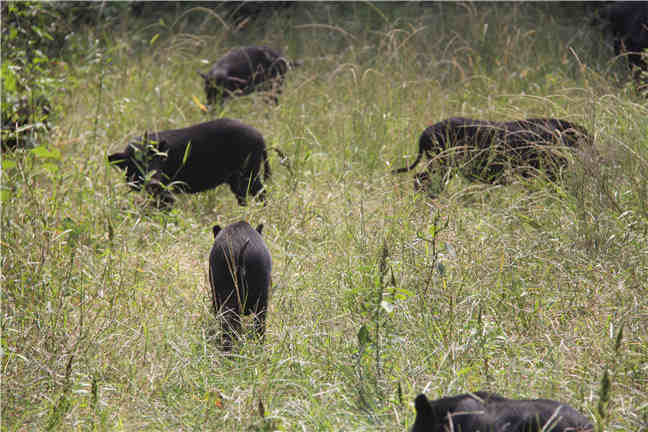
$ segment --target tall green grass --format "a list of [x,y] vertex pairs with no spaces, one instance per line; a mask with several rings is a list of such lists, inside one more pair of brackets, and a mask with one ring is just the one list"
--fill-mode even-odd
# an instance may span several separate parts
[[[64,107],[51,134],[39,149],[2,154],[2,430],[405,430],[414,420],[413,398],[422,391],[432,398],[485,388],[510,397],[559,399],[591,417],[602,431],[645,430],[648,418],[648,107],[623,78],[627,73],[599,32],[581,18],[550,5],[307,3],[234,26],[205,9],[161,11],[160,16],[124,19],[118,27],[81,29],[69,40],[83,53],[68,65],[67,86],[56,99]],[[430,124],[455,115],[501,120],[538,116],[560,117],[582,124],[593,134],[601,162],[575,163],[558,185],[535,180],[500,186],[476,184],[455,176],[436,200],[413,192],[411,175],[392,176],[389,171],[414,160],[419,133]],[[274,174],[267,203],[239,207],[227,187],[179,199],[171,212],[158,212],[142,194],[129,193],[122,174],[107,164],[106,156],[143,131],[182,127],[217,116],[235,117],[256,127],[291,159],[293,175],[271,154]],[[228,357],[218,349],[219,327],[209,306],[207,268],[212,226],[242,220],[265,223],[264,236],[274,258],[273,284],[266,340],[263,346],[245,338]],[[288,74],[279,105],[267,104],[256,94],[228,102],[221,112],[203,113],[192,98],[205,99],[198,72],[235,45],[266,44],[305,64]]]

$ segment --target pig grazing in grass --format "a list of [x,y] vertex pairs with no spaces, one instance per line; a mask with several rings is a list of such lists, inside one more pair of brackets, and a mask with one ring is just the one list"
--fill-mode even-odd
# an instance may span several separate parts
[[[529,177],[541,173],[551,180],[555,180],[569,161],[564,152],[587,146],[591,147],[592,139],[584,128],[576,124],[563,120],[551,118],[535,118],[506,122],[485,121],[460,117],[454,117],[439,122],[425,129],[419,139],[419,149],[417,158],[411,166],[394,170],[392,173],[400,173],[409,171],[415,168],[425,154],[431,161],[427,172],[432,173],[438,167],[442,172],[454,168],[469,179],[492,183],[506,183],[506,174],[514,174]],[[424,175],[414,178],[417,183],[432,177]]]
[[[208,104],[223,103],[227,98],[237,95],[246,95],[258,89],[269,90],[274,90],[278,93],[283,82],[283,76],[290,68],[297,65],[282,57],[279,52],[267,47],[248,46],[231,50],[213,65],[207,73],[199,73],[203,79]],[[277,103],[277,98],[273,94],[272,99]]]
[[229,184],[231,191],[235,194],[240,205],[245,205],[248,193],[264,201],[263,185],[260,178],[260,172],[263,165],[265,181],[271,174],[264,137],[256,129],[237,120],[224,118],[180,129],[168,130],[146,134],[130,143],[123,152],[111,154],[108,158],[111,163],[124,170],[127,180],[132,188],[138,190],[144,187],[166,205],[173,202],[170,188],[180,192],[195,193],[214,188],[223,183]]
[[258,335],[263,338],[265,331],[265,323],[268,305],[272,265],[270,253],[261,235],[263,225],[259,225],[255,231],[246,221],[241,221],[222,228],[216,224],[213,228],[214,242],[209,258],[209,277],[214,311],[221,320],[223,333],[223,350],[231,350],[233,340],[241,331],[241,315],[255,314],[255,328]]
[[415,399],[416,417],[411,432],[447,432],[452,431],[475,432],[593,432],[593,425],[587,418],[569,406],[556,401],[543,399],[523,400],[508,399],[490,392],[475,392],[430,401],[423,393]]

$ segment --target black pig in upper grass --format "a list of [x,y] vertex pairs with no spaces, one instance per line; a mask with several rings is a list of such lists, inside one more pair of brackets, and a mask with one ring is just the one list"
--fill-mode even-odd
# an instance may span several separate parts
[[446,432],[450,431],[465,432],[570,432],[593,432],[593,426],[590,420],[569,406],[556,401],[543,399],[525,400],[508,399],[490,392],[477,392],[442,398],[431,402],[423,393],[415,399],[416,417],[411,432]]
[[259,225],[255,231],[247,222],[241,221],[222,228],[216,224],[213,228],[214,242],[209,258],[209,276],[214,312],[221,317],[223,333],[223,348],[227,350],[231,349],[233,339],[237,337],[241,329],[240,315],[255,313],[255,327],[258,335],[264,337],[271,279],[272,260],[268,249],[261,235],[263,225]]
[[268,180],[271,174],[265,142],[261,133],[254,128],[237,120],[224,118],[195,125],[186,128],[156,132],[139,137],[129,144],[123,152],[109,155],[109,161],[125,171],[128,182],[134,189],[139,190],[144,186],[165,204],[170,204],[174,199],[166,186],[172,185],[181,192],[194,193],[210,189],[227,182],[241,205],[245,205],[248,192],[264,201],[263,185],[260,179],[261,166],[264,166],[264,180]]
[[[263,83],[267,81],[269,85],[262,86],[266,90],[273,89],[278,93],[283,80],[283,76],[289,68],[296,66],[299,63],[293,63],[282,57],[280,53],[268,47],[250,46],[231,50],[213,65],[207,73],[200,73],[204,81],[205,90],[208,104],[222,103],[228,98],[237,94],[245,95],[252,92]],[[276,96],[272,96],[273,100],[277,102]]]
[[[432,162],[429,167],[431,172],[434,163],[446,170],[453,167],[470,179],[493,183],[501,183],[506,182],[505,174],[510,173],[527,177],[543,172],[550,180],[555,180],[561,169],[567,165],[569,159],[562,153],[567,148],[581,148],[584,142],[592,149],[592,139],[584,128],[578,125],[564,120],[549,118],[535,118],[506,122],[497,122],[458,117],[453,117],[439,122],[425,129],[419,139],[419,150],[417,158],[411,166],[393,170],[392,173],[402,173],[413,169],[420,161],[424,153]],[[430,176],[425,175],[415,178],[418,182]]]
[[648,64],[642,57],[642,52],[648,48],[648,1],[622,1],[620,2],[613,2],[602,9],[599,15],[606,24],[606,28],[612,33],[614,40],[614,47],[616,55],[627,55],[629,67],[636,67],[648,72]]

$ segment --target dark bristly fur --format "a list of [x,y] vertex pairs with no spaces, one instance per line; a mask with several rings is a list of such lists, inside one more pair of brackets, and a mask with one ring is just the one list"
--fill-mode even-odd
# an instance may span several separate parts
[[241,221],[221,229],[218,225],[213,226],[214,242],[209,258],[209,275],[214,311],[221,318],[223,333],[223,349],[230,350],[233,341],[241,331],[241,315],[255,313],[255,326],[258,336],[264,336],[271,278],[272,260],[268,249],[261,235],[263,225],[259,225],[255,231],[247,222]]
[[556,401],[544,399],[524,400],[508,399],[493,393],[479,391],[430,401],[422,393],[415,399],[416,417],[411,432],[445,432],[449,431],[466,432],[539,432],[543,431],[560,432],[593,432],[593,426],[590,420],[569,406]]
[[[417,166],[424,154],[433,161],[429,168],[435,163],[442,168],[456,168],[469,179],[493,183],[506,182],[505,174],[510,173],[527,177],[542,173],[552,180],[556,179],[561,169],[567,165],[568,161],[567,157],[561,153],[567,148],[580,148],[585,144],[591,146],[591,138],[584,128],[576,124],[563,120],[551,118],[535,118],[506,122],[494,122],[458,117],[454,117],[439,122],[425,129],[419,139],[419,150],[417,158],[411,166],[393,170],[392,173],[408,172]],[[427,176],[420,176],[415,179],[420,182]]]
[[248,192],[264,201],[263,185],[260,179],[260,172],[263,164],[265,181],[271,174],[265,142],[261,133],[254,128],[237,120],[224,118],[181,129],[169,130],[146,134],[130,143],[123,152],[110,154],[109,161],[125,171],[128,182],[135,189],[140,190],[145,184],[148,190],[168,204],[174,200],[165,186],[173,184],[179,192],[194,193],[204,191],[215,187],[223,183],[227,183],[237,198],[240,205],[245,205]]
[[[641,70],[648,71],[648,64],[642,57],[642,52],[648,48],[648,1],[622,1],[620,2],[613,2],[602,9],[600,13],[601,19],[606,23],[606,27],[612,35],[614,42],[614,48],[617,56],[626,55],[631,68],[636,67]],[[636,78],[640,78],[639,73]]]
[[[249,94],[257,89],[274,89],[278,94],[283,81],[283,76],[289,69],[298,65],[285,59],[279,52],[268,47],[249,46],[231,50],[213,65],[207,73],[199,73],[204,81],[205,90],[208,104],[223,103],[227,98],[237,95]],[[271,95],[272,99],[277,102],[276,95]],[[260,85],[265,82],[269,84],[262,87]]]

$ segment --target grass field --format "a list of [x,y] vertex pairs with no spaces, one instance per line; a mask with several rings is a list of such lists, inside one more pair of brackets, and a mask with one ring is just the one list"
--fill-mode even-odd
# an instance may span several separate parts
[[[2,154],[2,430],[319,430],[406,430],[414,421],[413,397],[424,391],[431,398],[483,389],[518,398],[549,398],[566,402],[588,416],[604,431],[648,431],[648,103],[636,93],[622,59],[614,59],[611,45],[578,9],[546,4],[303,4],[235,25],[204,9],[173,9],[96,28],[79,28],[67,42],[83,53],[51,73],[65,82],[53,99],[62,107],[41,147]],[[479,184],[455,175],[436,200],[413,191],[411,174],[391,175],[390,170],[412,162],[422,129],[445,118],[458,115],[495,121],[541,116],[563,118],[586,126],[603,161],[594,165],[575,161],[558,184],[534,178],[505,186]],[[143,194],[129,192],[122,173],[107,163],[107,156],[144,131],[183,127],[215,117],[236,117],[260,130],[268,143],[290,156],[292,175],[271,152],[272,174],[266,207],[256,202],[241,208],[226,185],[202,194],[180,196],[171,212],[157,211]],[[220,329],[212,311],[207,274],[212,226],[242,220],[265,224],[264,236],[273,257],[273,284],[265,345],[246,337],[228,357],[217,346]],[[305,64],[288,74],[278,106],[255,94],[228,102],[222,111],[202,112],[194,98],[205,101],[199,72],[232,47],[251,44],[274,46]]]

